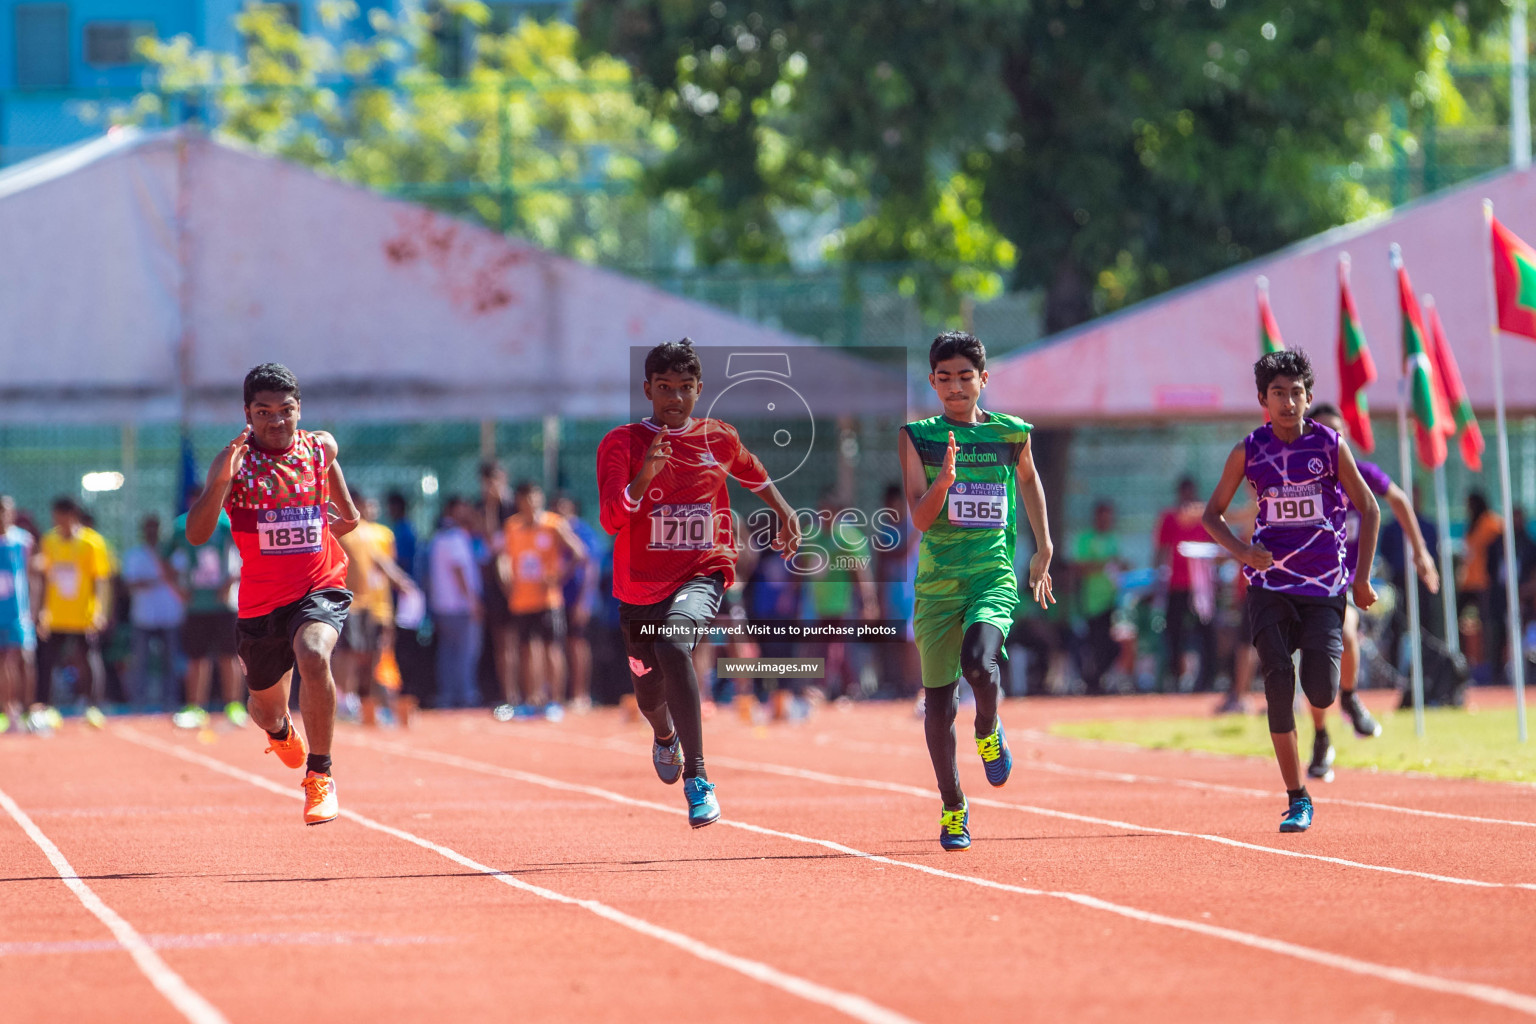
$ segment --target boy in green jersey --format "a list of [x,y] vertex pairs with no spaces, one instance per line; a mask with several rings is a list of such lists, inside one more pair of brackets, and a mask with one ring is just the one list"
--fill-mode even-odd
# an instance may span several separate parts
[[958,679],[963,675],[976,694],[975,739],[990,785],[1006,784],[1013,762],[997,712],[1003,644],[1020,596],[1014,568],[1018,504],[1025,507],[1037,545],[1028,570],[1031,595],[1042,607],[1054,602],[1049,567],[1052,555],[1043,490],[1033,463],[1029,436],[1032,426],[1015,417],[980,410],[977,403],[987,380],[984,345],[970,333],[950,332],[937,337],[930,348],[930,381],[944,408],[943,414],[904,425],[899,440],[903,484],[915,527],[922,532],[915,588],[914,633],[922,664],[926,737],[942,800],[940,843],[947,852],[969,849],[968,805],[959,785],[954,724],[958,706]]

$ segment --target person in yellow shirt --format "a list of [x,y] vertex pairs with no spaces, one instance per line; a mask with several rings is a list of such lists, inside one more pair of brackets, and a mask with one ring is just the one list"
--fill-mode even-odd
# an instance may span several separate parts
[[[504,524],[505,548],[497,564],[507,591],[513,631],[519,647],[519,670],[515,686],[520,687],[523,707],[536,709],[543,705],[547,717],[562,715],[565,685],[565,633],[563,585],[572,565],[585,559],[586,549],[563,516],[545,510],[543,489],[525,480],[514,491],[515,512]],[[496,709],[496,717],[505,720],[518,712],[515,692],[507,693],[507,703]]]
[[353,499],[362,514],[358,528],[338,540],[348,556],[346,587],[354,594],[349,616],[338,647],[337,681],[344,691],[343,710],[357,716],[365,726],[376,724],[379,700],[389,701],[391,694],[375,683],[381,657],[394,648],[393,591],[414,592],[417,586],[395,561],[395,541],[392,529],[377,521],[378,503],[353,491]]
[[38,625],[38,637],[45,642],[50,671],[73,666],[80,682],[80,695],[88,698],[87,721],[99,725],[105,685],[105,671],[99,646],[110,608],[111,554],[102,535],[84,525],[82,509],[70,498],[60,497],[52,504],[53,529],[43,536],[36,558],[44,581]]

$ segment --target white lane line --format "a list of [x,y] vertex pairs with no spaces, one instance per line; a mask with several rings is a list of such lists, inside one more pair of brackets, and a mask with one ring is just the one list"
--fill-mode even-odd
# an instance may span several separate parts
[[92,914],[105,925],[117,941],[117,945],[127,952],[152,985],[192,1024],[229,1024],[227,1018],[205,998],[197,992],[156,953],[137,930],[111,908],[83,881],[58,848],[7,793],[0,789],[0,804],[44,854],[58,873],[60,879]]
[[[1014,770],[1036,770],[1063,775],[1139,784],[1151,784],[1275,800],[1275,791],[1188,779],[1076,767],[1046,760],[1016,758]],[[1513,827],[1536,828],[1536,821],[1494,818],[1422,809],[1393,804],[1336,797],[1314,796],[1314,802],[1320,805],[1348,806],[1425,817]],[[811,744],[819,748],[829,747],[897,756],[927,756],[926,748],[912,744],[878,743],[837,738],[824,733],[815,736]],[[1132,747],[1127,748],[1144,753],[1148,748]],[[1087,745],[1097,741],[1079,741]]]
[[[970,805],[998,808],[1126,831],[1195,839],[1235,848],[1295,859],[1308,860],[1361,870],[1422,879],[1447,884],[1478,888],[1536,890],[1536,883],[1488,881],[1413,870],[1247,842],[1218,835],[1163,828],[977,796],[968,796]],[[802,779],[832,785],[870,789],[901,794],[929,801],[936,799],[935,791],[898,783],[835,775],[811,770],[712,755],[709,763],[742,770]],[[587,743],[581,738],[547,736],[552,741],[638,754],[641,748],[625,741],[612,739]]]
[[[870,853],[830,840],[814,838],[722,817],[717,824],[771,837],[822,847],[858,859],[912,870],[933,876],[1014,894],[1058,899],[1145,923],[1159,925],[1210,937],[1324,966],[1434,992],[1460,996],[1536,1016],[1536,997],[1486,984],[1459,981],[1391,965],[1385,965],[1233,929],[1142,910],[1078,893],[1031,888],[943,870],[926,865]],[[352,737],[348,742],[382,752],[423,760],[565,792],[578,792],[620,805],[648,809],[674,815],[687,813],[680,807],[639,799],[596,787],[574,783],[449,754],[409,747],[397,743]]]
[[[353,811],[343,810],[341,816],[362,826],[412,844],[516,889],[552,902],[580,908],[596,916],[672,946],[699,959],[733,970],[758,982],[868,1024],[917,1024],[914,1020],[856,994],[841,991],[780,970],[769,965],[721,950],[691,937],[618,910],[596,900],[573,897],[528,882],[407,831],[395,828]],[[141,746],[162,752],[284,797],[302,800],[302,795],[294,788],[280,786],[265,778],[153,738],[125,726],[112,729],[114,735]]]

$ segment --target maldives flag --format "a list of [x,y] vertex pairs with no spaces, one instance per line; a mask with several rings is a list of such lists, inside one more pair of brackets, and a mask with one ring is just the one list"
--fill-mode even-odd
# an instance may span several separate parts
[[1536,340],[1536,250],[1491,217],[1494,272],[1498,325],[1502,331]]
[[1338,361],[1341,384],[1341,412],[1351,437],[1363,452],[1371,452],[1375,448],[1364,387],[1377,379],[1377,372],[1362,330],[1349,282],[1349,260],[1347,255],[1341,255],[1339,264],[1340,314]]
[[1269,303],[1267,279],[1260,277],[1257,282],[1258,287],[1259,332],[1261,347],[1261,354],[1283,351],[1285,347],[1275,318]]
[[1481,455],[1486,447],[1464,386],[1452,351],[1447,341],[1441,320],[1431,298],[1426,297],[1428,338],[1433,350],[1433,359],[1436,375],[1441,385],[1456,428],[1460,435],[1460,450],[1465,465],[1474,472],[1481,472]]
[[1415,423],[1419,460],[1431,469],[1443,464],[1447,457],[1446,437],[1450,426],[1450,417],[1437,381],[1419,306],[1406,270],[1394,245],[1393,253],[1397,271],[1401,309],[1403,356],[1403,372],[1408,379],[1410,400],[1409,412]]

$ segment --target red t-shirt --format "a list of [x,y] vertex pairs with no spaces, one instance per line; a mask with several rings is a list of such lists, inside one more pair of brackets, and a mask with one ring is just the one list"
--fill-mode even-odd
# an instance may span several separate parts
[[1168,585],[1171,591],[1189,591],[1192,585],[1190,560],[1178,550],[1180,542],[1211,543],[1210,535],[1203,525],[1199,506],[1190,506],[1193,512],[1177,507],[1164,512],[1157,530],[1156,543],[1170,549],[1170,574]]
[[649,604],[665,599],[690,578],[723,572],[727,587],[733,582],[736,548],[726,483],[731,477],[755,493],[772,483],[760,460],[744,448],[734,427],[714,419],[691,419],[683,429],[669,432],[673,454],[642,495],[629,495],[626,488],[639,469],[644,455],[660,427],[649,418],[610,430],[599,445],[597,456],[601,524],[614,540],[614,596],[629,604]]
[[327,513],[329,499],[326,452],[313,433],[299,430],[293,446],[283,452],[270,452],[251,444],[224,504],[242,560],[239,590],[239,617],[261,617],[314,591],[345,586],[348,559],[330,529]]

